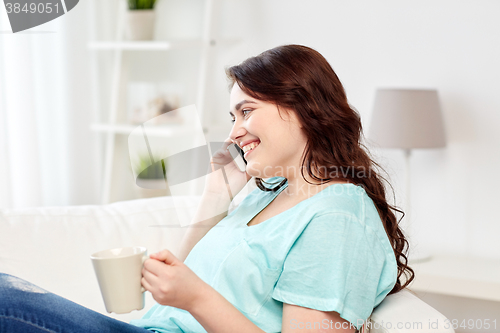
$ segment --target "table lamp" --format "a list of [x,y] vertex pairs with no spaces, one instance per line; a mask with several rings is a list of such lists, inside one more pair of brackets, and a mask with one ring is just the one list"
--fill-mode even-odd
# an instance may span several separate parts
[[415,221],[411,220],[410,181],[410,157],[413,149],[425,149],[446,147],[446,141],[442,115],[437,90],[411,89],[377,89],[375,98],[371,122],[369,129],[368,138],[382,148],[395,148],[404,150],[406,172],[405,176],[406,194],[406,205],[405,218],[408,222],[406,233],[409,238],[410,247],[409,256],[409,262],[420,262],[430,259],[430,255],[413,242],[412,237]]

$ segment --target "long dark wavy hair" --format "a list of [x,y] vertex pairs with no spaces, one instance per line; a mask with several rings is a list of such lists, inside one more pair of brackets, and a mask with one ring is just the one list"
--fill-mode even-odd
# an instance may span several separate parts
[[[249,58],[239,65],[230,67],[226,71],[231,87],[236,83],[247,94],[259,100],[276,104],[279,110],[283,109],[292,110],[297,115],[307,139],[307,143],[302,159],[301,175],[306,170],[310,178],[322,184],[336,180],[343,180],[363,187],[376,206],[395,255],[398,267],[397,282],[389,294],[396,293],[409,285],[414,278],[414,272],[408,265],[408,242],[398,224],[404,216],[404,212],[388,203],[384,183],[391,184],[375,170],[384,170],[370,157],[366,148],[360,140],[363,134],[360,116],[349,104],[343,87],[335,72],[325,58],[318,52],[308,47],[297,45],[284,45],[266,51],[257,56]],[[265,191],[275,191],[285,184],[285,180],[270,189],[261,178],[256,178],[257,187]],[[402,214],[401,219],[397,221],[395,212]],[[401,283],[404,274],[405,282]]]

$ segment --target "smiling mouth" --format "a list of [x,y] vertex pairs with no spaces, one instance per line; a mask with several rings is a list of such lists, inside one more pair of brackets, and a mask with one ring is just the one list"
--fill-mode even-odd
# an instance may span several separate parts
[[246,155],[254,149],[261,143],[259,142],[253,142],[251,143],[246,145],[242,147],[242,149],[244,153],[244,155]]

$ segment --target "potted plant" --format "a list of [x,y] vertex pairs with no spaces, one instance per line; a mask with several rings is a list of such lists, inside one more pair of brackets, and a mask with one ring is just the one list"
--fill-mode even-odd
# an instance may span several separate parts
[[126,27],[126,35],[129,40],[152,40],[154,33],[155,14],[154,7],[156,0],[128,0],[128,9],[126,18],[127,22]]
[[158,161],[152,164],[149,155],[147,156],[140,156],[135,167],[136,183],[140,197],[146,198],[151,197],[170,195],[166,178],[167,164],[164,159],[154,159]]

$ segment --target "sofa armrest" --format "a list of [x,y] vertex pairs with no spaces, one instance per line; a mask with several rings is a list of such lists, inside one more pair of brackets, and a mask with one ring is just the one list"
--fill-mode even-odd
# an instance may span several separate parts
[[446,317],[416,296],[410,290],[404,289],[399,292],[388,296],[376,307],[371,316],[371,324],[370,333],[406,333],[421,332],[444,333],[455,333]]

